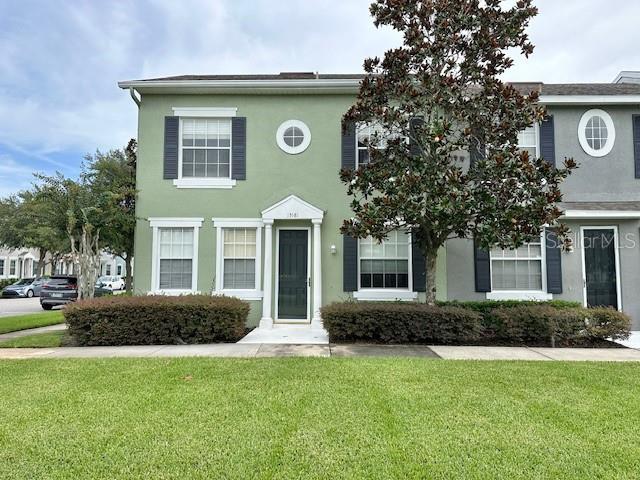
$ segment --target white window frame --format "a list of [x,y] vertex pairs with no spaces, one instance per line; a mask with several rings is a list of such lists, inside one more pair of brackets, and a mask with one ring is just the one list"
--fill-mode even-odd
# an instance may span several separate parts
[[[291,119],[283,122],[278,128],[276,134],[276,142],[279,148],[287,154],[294,155],[302,153],[310,146],[311,140],[311,133],[309,128],[302,120]],[[297,128],[301,130],[304,136],[302,143],[297,146],[289,146],[284,140],[284,134],[287,129],[292,127]]]
[[531,148],[535,148],[535,158],[540,158],[540,124],[537,122],[530,127],[534,129],[535,139],[535,145],[521,145],[518,141],[518,148],[520,149]]
[[[7,278],[18,278],[18,258],[16,257],[9,257],[8,259],[8,263]],[[12,274],[11,272],[12,264],[14,272]]]
[[231,118],[236,116],[237,112],[237,108],[233,107],[173,107],[174,116],[179,116],[179,130],[178,134],[179,138],[178,151],[178,178],[173,180],[173,184],[178,188],[198,189],[202,188],[209,189],[231,189],[236,185],[237,181],[231,178],[232,172],[233,138],[233,134],[231,131],[230,140],[230,153],[229,174],[229,178],[217,178],[183,177],[182,174],[183,143],[182,132],[184,119],[197,119],[201,120],[214,119],[227,119],[231,122]]
[[365,288],[361,287],[360,278],[361,269],[360,240],[357,241],[357,280],[358,290],[353,293],[354,298],[359,300],[384,301],[412,301],[417,299],[418,293],[413,291],[412,253],[412,235],[408,233],[409,242],[408,243],[408,288],[391,288],[387,289],[381,288]]
[[[247,300],[262,300],[263,294],[261,280],[262,252],[262,230],[263,224],[262,219],[230,218],[220,218],[214,217],[212,219],[216,233],[216,277],[215,288],[212,294],[231,296]],[[223,289],[224,269],[224,229],[229,229],[231,228],[256,228],[256,234],[255,282],[255,289]]]
[[[151,288],[150,293],[156,294],[175,295],[192,294],[199,293],[197,287],[199,252],[198,253],[199,234],[204,218],[178,218],[156,217],[148,219],[150,226],[153,230],[152,245],[152,257]],[[192,289],[160,289],[159,284],[160,257],[159,240],[159,228],[194,228],[192,276]]]
[[[609,113],[601,109],[590,109],[583,114],[579,122],[578,129],[578,134],[579,142],[584,152],[590,156],[598,158],[608,155],[614,147],[616,135],[615,128],[612,118]],[[604,122],[607,129],[607,140],[602,148],[598,150],[592,148],[589,144],[586,137],[586,126],[590,119],[595,116],[601,117]]]
[[[542,290],[493,290],[493,263],[494,259],[491,249],[489,258],[490,272],[492,291],[486,293],[487,300],[525,300],[544,301],[553,299],[553,294],[547,292],[546,248],[546,242],[544,232],[542,232],[540,237],[541,257],[541,278]],[[506,259],[509,260],[517,260],[515,259]]]

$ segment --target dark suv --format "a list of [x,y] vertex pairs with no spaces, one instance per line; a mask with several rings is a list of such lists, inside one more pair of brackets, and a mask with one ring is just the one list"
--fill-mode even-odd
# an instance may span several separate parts
[[[44,310],[50,310],[57,305],[63,305],[77,300],[77,277],[73,276],[65,276],[59,275],[57,276],[52,276],[42,287],[40,294],[40,304]],[[96,285],[95,292],[95,297],[111,294],[111,291]]]

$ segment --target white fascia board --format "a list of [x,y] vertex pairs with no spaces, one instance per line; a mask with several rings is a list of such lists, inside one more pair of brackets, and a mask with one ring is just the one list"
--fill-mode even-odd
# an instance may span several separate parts
[[123,89],[134,88],[155,87],[159,88],[174,87],[201,87],[220,88],[229,87],[236,88],[240,87],[253,88],[285,88],[332,87],[358,87],[361,81],[360,79],[303,79],[291,80],[278,79],[274,80],[169,80],[147,81],[126,81],[118,82],[118,86]]
[[562,216],[565,219],[636,219],[640,218],[640,211],[610,210],[566,210]]
[[628,104],[640,104],[640,95],[541,95],[539,99],[539,104],[554,105],[570,104],[583,105],[605,105]]

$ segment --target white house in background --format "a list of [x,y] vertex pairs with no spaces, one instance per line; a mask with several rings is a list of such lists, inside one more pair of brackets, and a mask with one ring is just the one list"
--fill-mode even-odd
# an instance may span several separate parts
[[0,248],[0,279],[20,278],[29,277],[37,275],[38,269],[38,253],[37,249],[14,249]]
[[126,274],[126,268],[125,261],[122,257],[115,255],[111,255],[103,252],[101,256],[101,260],[100,273],[101,276],[106,275],[106,276],[115,275],[120,276],[124,278]]

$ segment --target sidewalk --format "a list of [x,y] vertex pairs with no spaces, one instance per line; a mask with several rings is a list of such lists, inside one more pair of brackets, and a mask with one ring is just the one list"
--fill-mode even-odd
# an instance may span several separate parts
[[0,341],[11,340],[17,338],[34,335],[36,334],[52,332],[66,330],[67,326],[63,323],[40,327],[39,327],[0,334]]
[[574,361],[640,361],[640,351],[635,349],[538,348],[516,347],[439,346],[397,345],[309,345],[233,343],[229,344],[95,347],[25,348],[12,348],[0,349],[0,359],[61,358],[103,358],[126,357],[226,357],[255,358],[278,357],[417,357],[429,359],[480,360]]

